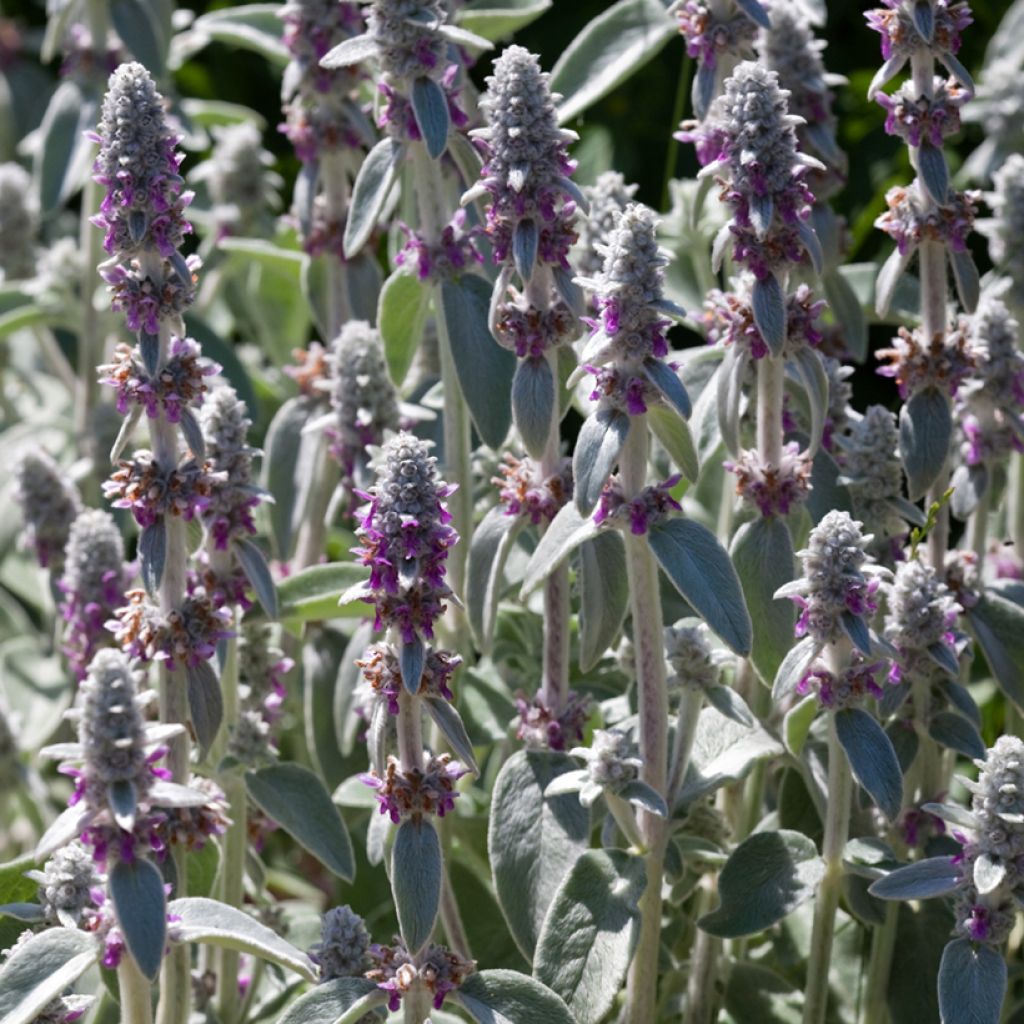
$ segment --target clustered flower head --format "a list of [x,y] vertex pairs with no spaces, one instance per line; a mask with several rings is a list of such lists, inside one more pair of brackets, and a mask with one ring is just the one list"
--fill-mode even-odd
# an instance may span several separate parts
[[510,289],[511,295],[507,300],[498,304],[492,328],[495,339],[504,347],[514,352],[518,357],[538,360],[549,350],[577,338],[579,331],[579,317],[564,299],[558,297],[544,309],[540,309],[530,303],[525,294],[516,294],[514,289]]
[[321,939],[309,949],[310,959],[319,967],[320,982],[347,977],[362,977],[369,966],[370,936],[362,918],[346,904],[328,910],[321,918]]
[[589,215],[580,221],[578,242],[574,256],[574,263],[579,273],[585,277],[596,278],[604,267],[604,256],[599,246],[607,246],[620,215],[632,201],[638,186],[634,184],[627,184],[622,174],[616,171],[605,171],[600,174],[593,185],[583,187],[583,192],[589,203]]
[[885,691],[875,678],[884,666],[881,662],[869,663],[857,650],[851,655],[851,663],[837,675],[820,661],[814,661],[797,683],[795,692],[801,696],[814,694],[822,707],[835,711],[862,705],[867,698],[882,699]]
[[481,229],[477,226],[467,226],[467,213],[465,209],[458,209],[451,221],[444,226],[437,241],[433,242],[404,224],[399,225],[408,239],[395,258],[395,263],[400,266],[407,265],[414,269],[420,281],[440,282],[458,277],[475,263],[482,263],[484,258],[474,241]]
[[163,321],[178,322],[195,298],[196,275],[201,266],[201,258],[193,254],[166,267],[162,280],[154,280],[148,268],[144,268],[137,260],[126,263],[106,262],[100,266],[100,274],[107,283],[113,312],[123,312],[128,330],[157,334]]
[[586,777],[580,789],[580,802],[589,808],[605,791],[616,794],[628,784],[638,780],[643,763],[636,740],[628,733],[622,729],[598,730],[594,731],[590,748],[576,747],[570,751],[571,755],[586,759]]
[[[355,662],[362,670],[363,677],[380,700],[384,701],[390,714],[399,715],[399,695],[404,687],[399,658],[393,646],[387,643],[376,643],[367,647],[361,659]],[[456,669],[462,662],[462,658],[444,650],[431,649],[427,653],[417,694],[422,697],[439,697],[449,701],[455,699],[449,684]]]
[[854,521],[845,511],[833,510],[826,514],[811,532],[807,548],[797,554],[802,560],[803,577],[777,590],[775,597],[790,597],[800,610],[796,625],[796,636],[811,636],[819,650],[845,635],[844,622],[849,616],[858,619],[870,617],[877,609],[876,593],[886,570],[870,563],[866,550],[872,536],[861,533],[861,523]]
[[458,761],[453,761],[449,754],[432,755],[424,752],[423,767],[404,769],[397,758],[389,755],[383,776],[368,772],[360,776],[362,781],[377,790],[376,796],[381,814],[387,814],[395,825],[407,818],[419,821],[425,814],[443,817],[454,808],[454,801],[460,795],[455,787],[457,780],[467,773],[467,769]]
[[721,660],[708,642],[708,631],[706,625],[698,620],[681,620],[671,626],[665,627],[663,633],[665,657],[670,673],[668,682],[671,689],[678,691],[693,690],[703,692],[718,684],[721,672]]
[[[1009,278],[1012,298],[1016,304],[1024,304],[1024,252],[1018,243],[1019,238],[1024,237],[1024,154],[1016,153],[1010,155],[993,175],[994,190],[985,197],[992,208],[994,216],[984,227],[989,237],[989,251],[998,271]],[[1015,72],[1014,81],[1019,85],[1019,77]]]
[[808,452],[801,451],[796,441],[783,444],[778,465],[766,461],[757,449],[742,450],[735,460],[724,463],[725,468],[737,476],[736,493],[744,500],[754,505],[762,517],[785,516],[804,503],[811,489],[812,460]]
[[909,80],[891,95],[879,91],[874,98],[886,111],[885,129],[888,134],[898,136],[908,145],[917,148],[926,143],[941,149],[944,139],[960,130],[960,108],[970,97],[969,92],[954,79],[945,80],[935,76],[932,96],[920,95],[913,80]]
[[124,542],[120,530],[110,514],[103,510],[87,509],[79,514],[71,526],[65,553],[64,573],[57,585],[65,597],[60,608],[65,620],[64,651],[78,680],[85,678],[88,665],[96,651],[110,640],[105,625],[123,601],[131,576],[130,568],[125,564]]
[[246,404],[229,385],[222,385],[212,391],[203,407],[200,422],[205,444],[209,474],[209,493],[200,513],[217,550],[227,550],[231,541],[257,533],[252,511],[263,499],[263,493],[252,481],[252,458],[257,451],[247,444],[248,432],[252,424]]
[[203,799],[188,806],[179,806],[161,809],[160,818],[154,827],[155,845],[159,859],[163,859],[171,848],[177,846],[189,852],[200,851],[211,838],[224,835],[231,823],[229,816],[229,805],[224,792],[214,780],[193,774],[188,781],[188,787]]
[[444,578],[448,549],[458,540],[443,500],[455,489],[438,479],[435,458],[429,455],[429,444],[406,432],[392,437],[382,448],[375,486],[371,492],[356,492],[368,502],[357,533],[363,545],[355,550],[363,563],[372,571],[363,598],[376,606],[376,629],[395,627],[405,644],[432,637],[434,621],[446,610],[444,602],[452,596]]
[[294,664],[273,641],[271,626],[264,624],[242,622],[238,648],[238,676],[243,707],[258,713],[271,727],[280,720],[284,701],[287,695],[286,678]]
[[602,490],[593,518],[595,523],[624,529],[628,526],[631,533],[638,536],[646,533],[651,528],[682,509],[681,505],[671,496],[671,489],[681,480],[681,476],[677,474],[656,485],[647,486],[631,498],[627,498],[623,490],[620,478],[616,476],[611,477]]
[[[136,406],[144,410],[148,418],[155,419],[162,416],[170,423],[180,423],[184,411],[201,404],[208,389],[205,378],[221,373],[221,366],[202,356],[199,344],[192,339],[174,336],[170,341],[167,358],[157,372],[152,374],[144,367],[137,347],[121,343],[115,348],[114,363],[100,366],[101,382],[117,389],[117,410],[126,415]],[[145,327],[151,334],[159,330],[154,320],[154,327]]]
[[103,485],[104,494],[115,508],[129,509],[139,526],[146,527],[167,516],[179,516],[186,521],[190,521],[209,507],[218,476],[208,469],[209,464],[190,457],[175,466],[163,466],[148,449],[138,449],[131,459],[119,460],[119,467]]
[[39,566],[59,570],[64,564],[64,554],[72,524],[81,511],[82,505],[78,489],[52,457],[42,447],[24,453],[14,467],[15,500],[21,507],[25,525],[25,545],[34,549]]
[[389,994],[388,1008],[392,1013],[400,1009],[402,998],[414,989],[425,989],[435,1009],[440,1009],[448,993],[457,990],[475,969],[475,962],[467,960],[444,947],[431,943],[414,958],[399,938],[393,946],[371,945],[369,953],[371,966],[364,976],[376,982],[378,987]]
[[487,80],[488,90],[480,102],[488,118],[488,126],[471,132],[484,158],[480,182],[463,196],[463,204],[486,193],[492,197],[486,220],[495,262],[506,266],[495,287],[498,294],[504,293],[515,266],[524,287],[541,267],[569,271],[568,253],[577,236],[573,227],[578,205],[586,206],[585,198],[569,178],[576,166],[568,155],[567,144],[577,138],[574,132],[559,128],[547,73],[542,73],[537,58],[522,46],[508,46],[494,64],[494,73]]
[[30,175],[17,163],[2,163],[0,167],[0,236],[4,240],[0,250],[0,280],[17,280],[31,278],[36,270],[36,241],[38,230],[39,210]]
[[895,186],[886,193],[887,209],[875,220],[875,226],[887,234],[895,241],[898,253],[907,262],[923,241],[940,242],[950,253],[962,254],[967,252],[967,237],[973,229],[977,202],[981,194],[973,190],[961,191],[951,190],[942,205],[928,202],[919,178],[907,186]]
[[524,743],[527,749],[566,751],[574,744],[582,741],[590,710],[590,697],[570,690],[567,695],[562,710],[558,713],[549,705],[540,691],[528,699],[521,693],[516,696],[516,707],[519,717],[515,737]]
[[565,458],[561,460],[558,471],[544,477],[539,462],[526,456],[520,459],[506,451],[503,465],[498,468],[500,475],[492,478],[491,482],[499,488],[499,499],[506,515],[525,518],[535,525],[550,522],[561,508],[571,500],[573,490],[571,459]]
[[955,631],[956,618],[962,609],[949,589],[930,566],[916,558],[898,563],[893,581],[888,589],[885,623],[885,637],[897,650],[889,675],[891,683],[917,677],[931,678],[950,674],[950,669],[957,664],[966,640]]
[[364,321],[349,321],[331,344],[327,358],[330,374],[330,398],[333,414],[327,429],[331,453],[341,466],[344,484],[349,488],[365,485],[368,466],[366,453],[369,447],[383,444],[386,434],[399,430],[400,416],[397,391],[389,375],[380,333]]
[[999,738],[984,760],[975,761],[980,770],[977,781],[962,780],[972,793],[972,814],[975,821],[974,838],[965,845],[962,862],[965,882],[955,903],[956,930],[974,941],[1000,945],[1006,940],[1014,924],[1021,897],[1024,893],[1024,744],[1018,736],[1005,735]]
[[901,398],[905,400],[925,388],[935,388],[955,398],[961,385],[971,371],[971,354],[965,325],[962,321],[954,330],[925,339],[920,328],[912,330],[901,327],[892,342],[892,347],[878,350],[877,358],[889,362],[877,371],[879,375],[894,378]]
[[26,876],[38,883],[38,899],[46,922],[70,928],[80,928],[83,918],[92,905],[91,891],[103,883],[92,854],[84,844],[76,840],[55,852],[46,862],[42,870],[27,871]]

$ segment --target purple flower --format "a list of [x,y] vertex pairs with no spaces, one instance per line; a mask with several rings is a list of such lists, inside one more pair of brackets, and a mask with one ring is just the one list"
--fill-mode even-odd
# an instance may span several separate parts
[[440,240],[435,244],[429,243],[424,237],[403,224],[399,224],[407,239],[406,243],[396,256],[395,264],[413,266],[420,280],[438,282],[458,277],[473,263],[483,263],[483,257],[474,243],[474,237],[481,229],[477,227],[466,228],[467,212],[463,209],[458,209],[451,222],[442,229]]
[[724,462],[725,469],[737,476],[736,494],[756,506],[762,517],[785,516],[805,501],[811,489],[812,460],[807,452],[801,452],[796,441],[784,445],[778,466],[767,463],[756,449],[742,450],[735,462]]
[[399,938],[393,946],[370,945],[369,950],[370,968],[364,976],[377,983],[378,988],[388,993],[388,1009],[392,1012],[399,1011],[403,997],[414,988],[427,989],[434,1009],[440,1009],[448,993],[457,990],[463,982],[475,969],[475,962],[467,960],[441,946],[430,944],[414,959]]
[[[354,662],[362,671],[363,678],[386,705],[391,715],[399,715],[399,696],[403,688],[403,683],[399,658],[393,646],[387,643],[375,643],[366,648],[362,658]],[[421,697],[443,698],[449,702],[455,699],[449,686],[450,680],[456,669],[462,662],[461,657],[444,650],[430,649],[427,653],[418,692]]]
[[425,814],[443,817],[454,808],[454,801],[459,795],[454,784],[469,770],[456,761],[452,761],[449,754],[431,755],[424,753],[424,764],[422,768],[403,769],[395,757],[389,755],[383,778],[372,772],[360,775],[361,781],[375,789],[381,815],[386,813],[396,825],[406,818],[418,820]]
[[493,477],[491,482],[500,488],[499,496],[506,515],[526,518],[535,525],[550,522],[561,508],[571,499],[573,487],[572,483],[571,460],[567,458],[562,460],[558,472],[543,478],[539,463],[528,457],[518,458],[507,452],[503,455],[504,463],[499,469],[500,476]]
[[632,499],[626,500],[618,477],[612,477],[604,486],[593,518],[595,523],[622,528],[627,526],[633,535],[643,535],[652,527],[682,509],[681,505],[672,497],[670,491],[680,481],[681,476],[677,474],[656,485],[646,487]]
[[179,516],[189,522],[210,505],[212,489],[219,478],[208,470],[209,463],[200,464],[194,458],[183,461],[177,466],[169,468],[158,463],[150,451],[140,448],[130,460],[120,460],[119,467],[103,486],[103,491],[114,507],[130,509],[138,525],[146,528],[166,516]]
[[516,697],[516,707],[519,717],[516,733],[516,738],[524,742],[528,749],[566,751],[582,741],[586,724],[590,711],[590,697],[569,690],[564,705],[564,710],[557,715],[539,692],[529,699],[519,692]]

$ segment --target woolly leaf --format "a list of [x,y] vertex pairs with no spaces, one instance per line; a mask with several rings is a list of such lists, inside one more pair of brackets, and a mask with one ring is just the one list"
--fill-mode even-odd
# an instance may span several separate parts
[[188,701],[191,720],[203,755],[209,750],[215,739],[223,718],[223,700],[219,679],[209,661],[204,660],[193,666],[186,667]]
[[423,334],[430,301],[431,290],[427,282],[421,281],[416,274],[400,268],[388,278],[380,293],[377,319],[390,375],[393,381],[400,383],[404,380]]
[[573,455],[573,471],[575,506],[581,515],[587,516],[593,513],[603,488],[619,459],[631,426],[630,416],[612,409],[600,409],[585,420],[579,433]]
[[779,356],[785,343],[787,330],[786,301],[781,286],[775,274],[770,274],[766,279],[755,279],[751,288],[751,306],[756,326],[774,358]]
[[388,195],[397,178],[397,173],[405,154],[402,144],[387,136],[376,144],[363,161],[354,185],[344,237],[344,249],[346,258],[353,258],[365,244],[374,230]]
[[690,482],[696,482],[700,471],[699,459],[689,426],[676,410],[667,406],[658,405],[648,408],[647,419],[652,431],[665,449],[672,461]]
[[485,653],[490,652],[505,563],[523,524],[521,517],[506,514],[504,506],[500,505],[491,509],[473,532],[467,570],[466,597],[465,601],[470,625],[480,648]]
[[938,478],[947,461],[952,433],[952,422],[948,397],[934,388],[927,388],[913,395],[901,409],[899,423],[900,452],[906,472],[909,498],[913,501],[923,496]]
[[137,859],[131,862],[118,860],[108,873],[108,884],[119,927],[129,952],[145,977],[154,980],[159,972],[166,942],[167,911],[163,877],[151,860]]
[[139,538],[138,549],[141,576],[146,590],[151,596],[155,596],[159,589],[165,566],[167,549],[167,527],[165,519],[162,515],[153,523],[144,528]]
[[392,852],[391,881],[402,938],[413,956],[420,951],[430,938],[438,913],[442,881],[442,856],[439,838],[433,824],[427,819],[416,820],[406,819],[398,828]]
[[873,883],[868,891],[876,898],[891,900],[911,900],[924,899],[945,895],[958,887],[963,882],[963,871],[952,856],[943,856],[916,861],[894,870]]
[[33,1024],[46,1007],[96,963],[102,949],[92,933],[65,928],[51,928],[34,935],[11,950],[0,968],[0,1019],[6,1024]]
[[576,1024],[573,1015],[561,999],[538,981],[514,971],[494,969],[477,972],[469,976],[455,995],[456,1000],[481,1024]]
[[512,384],[512,412],[514,421],[528,453],[538,460],[543,458],[551,432],[554,427],[555,384],[550,364],[546,358],[526,358],[519,361]]
[[834,713],[837,734],[855,777],[891,822],[899,816],[903,796],[902,775],[898,759],[889,738],[875,719],[865,711],[855,708],[847,708]]
[[322,982],[289,1004],[285,1012],[278,1019],[277,1024],[355,1024],[370,1014],[373,1009],[387,1002],[387,993],[378,988],[373,981],[359,977],[341,977]]
[[472,749],[472,744],[458,710],[444,697],[426,697],[425,702],[426,709],[448,742],[459,761],[475,773],[479,773]]
[[942,1024],[998,1024],[1007,987],[1007,967],[1002,952],[989,945],[972,943],[966,938],[952,940],[946,945],[939,968],[938,991]]
[[278,619],[278,604],[276,587],[264,554],[258,546],[246,538],[234,541],[232,548],[244,572],[268,618],[274,620]]
[[615,641],[620,631],[628,609],[629,592],[622,538],[618,531],[603,531],[580,546],[578,584],[580,598],[579,615],[580,648],[579,661],[581,672],[589,672]]
[[447,98],[439,83],[426,76],[419,76],[413,81],[411,98],[413,113],[422,138],[432,159],[438,158],[445,152],[450,125],[450,118]]
[[574,503],[570,502],[562,507],[548,526],[532,556],[525,573],[520,594],[524,597],[541,584],[569,553],[585,541],[597,535],[600,528],[592,519],[581,514]]

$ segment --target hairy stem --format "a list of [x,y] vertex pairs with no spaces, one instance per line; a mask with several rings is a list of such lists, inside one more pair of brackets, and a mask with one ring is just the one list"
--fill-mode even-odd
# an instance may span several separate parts
[[757,380],[757,444],[759,453],[766,463],[777,467],[781,459],[783,434],[782,419],[784,393],[783,389],[785,364],[783,359],[769,355],[758,361]]
[[687,688],[682,697],[676,719],[666,796],[670,815],[675,801],[686,775],[696,734],[698,721],[704,698],[703,692],[693,688]]
[[899,908],[897,903],[889,902],[885,908],[885,922],[872,930],[872,940],[865,991],[865,998],[861,1009],[860,1024],[885,1024],[888,1018],[887,997],[893,952],[895,948],[896,930]]
[[119,999],[122,1024],[151,1024],[153,1019],[152,1010],[152,986],[149,980],[143,976],[133,958],[126,953],[117,969]]
[[[722,947],[722,940],[697,928],[690,956],[690,967],[687,985],[684,1024],[714,1024],[717,1018],[719,998],[715,982],[719,957]],[[716,876],[710,872],[702,877],[696,902],[695,919],[710,908],[714,901]]]

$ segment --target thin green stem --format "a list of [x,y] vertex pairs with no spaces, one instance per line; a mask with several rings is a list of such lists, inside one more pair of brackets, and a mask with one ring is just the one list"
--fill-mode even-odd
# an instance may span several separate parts
[[[719,1008],[719,998],[715,983],[723,941],[697,928],[691,953],[684,1019],[684,1024],[714,1024]],[[698,891],[694,917],[698,917],[713,906],[717,875],[710,873],[703,876]]]
[[884,922],[872,930],[872,941],[865,988],[865,998],[861,1008],[860,1024],[886,1024],[888,1017],[887,997],[893,952],[895,948],[896,932],[899,908],[898,903],[886,903]]
[[[671,124],[674,130],[682,121],[693,72],[694,61],[688,55],[684,54],[675,97]],[[670,184],[675,176],[678,163],[679,147],[673,138],[668,144],[661,196],[660,209],[667,209],[670,205]]]

